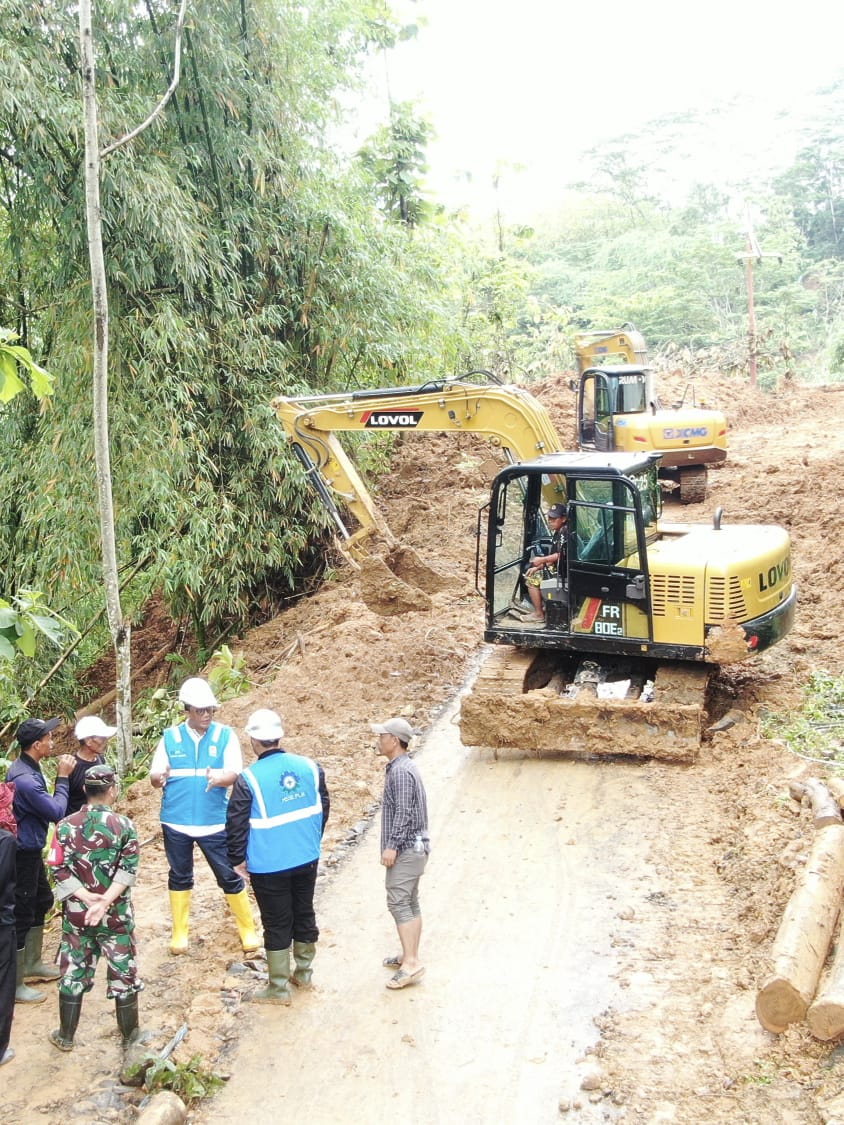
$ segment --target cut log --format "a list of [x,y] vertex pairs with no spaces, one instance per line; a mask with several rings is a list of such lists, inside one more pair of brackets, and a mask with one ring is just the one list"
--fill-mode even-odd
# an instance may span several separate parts
[[812,1034],[819,1040],[826,1041],[838,1038],[844,1035],[844,939],[840,933],[838,945],[830,971],[819,992],[807,1013],[807,1021]]
[[771,971],[757,994],[756,1015],[763,1027],[771,1032],[780,1033],[793,1023],[803,1019],[813,999],[832,938],[844,887],[844,824],[834,824],[820,829],[817,833],[806,865],[787,905],[771,951]]
[[811,806],[813,815],[813,823],[816,828],[825,827],[829,825],[842,823],[841,810],[838,801],[830,791],[830,787],[816,778],[808,778],[802,781],[795,781],[789,785],[790,796],[797,801],[808,800]]
[[840,806],[844,807],[844,778],[832,777],[827,780],[827,786]]

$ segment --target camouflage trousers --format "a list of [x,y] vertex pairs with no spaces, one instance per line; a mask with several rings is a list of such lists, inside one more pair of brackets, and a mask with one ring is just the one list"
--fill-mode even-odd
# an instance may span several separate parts
[[70,909],[66,903],[63,915],[60,951],[60,964],[61,978],[58,983],[59,992],[68,996],[80,996],[90,991],[93,986],[96,968],[100,957],[105,957],[107,964],[107,996],[111,999],[127,997],[142,989],[143,985],[138,976],[133,914],[129,903],[119,902],[110,907],[98,926],[88,926],[77,924],[72,920],[73,916],[79,917],[79,911]]

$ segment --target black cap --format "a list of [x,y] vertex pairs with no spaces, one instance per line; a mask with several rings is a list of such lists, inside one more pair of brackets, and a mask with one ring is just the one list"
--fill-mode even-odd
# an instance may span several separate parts
[[553,504],[548,510],[547,514],[548,518],[567,518],[567,509],[565,505],[559,504]]
[[116,784],[116,775],[114,770],[111,766],[104,764],[96,764],[85,771],[84,782],[84,786],[86,790],[104,790]]
[[25,749],[34,743],[38,741],[61,725],[62,721],[60,718],[54,718],[46,721],[39,718],[32,718],[24,721],[18,728],[16,732],[16,739],[21,748]]

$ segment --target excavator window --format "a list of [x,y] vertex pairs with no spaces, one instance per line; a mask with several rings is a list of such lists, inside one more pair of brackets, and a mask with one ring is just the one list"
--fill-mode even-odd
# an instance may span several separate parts
[[574,561],[608,567],[619,565],[623,559],[628,567],[639,567],[635,512],[629,487],[623,480],[580,480],[576,482],[573,509],[574,539]]

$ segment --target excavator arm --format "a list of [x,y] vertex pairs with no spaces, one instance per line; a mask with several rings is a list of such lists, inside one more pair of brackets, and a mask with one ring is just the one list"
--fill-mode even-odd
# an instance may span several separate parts
[[[512,461],[523,461],[561,449],[561,443],[546,408],[524,389],[509,385],[482,385],[460,380],[441,380],[415,386],[395,387],[336,394],[275,398],[272,403],[286,435],[309,480],[323,502],[348,550],[354,555],[366,552],[365,542],[376,534],[392,546],[396,542],[356,469],[335,435],[340,432],[397,431],[475,433],[487,437],[494,445],[507,450]],[[352,533],[346,528],[340,507],[350,510],[360,527]]]

